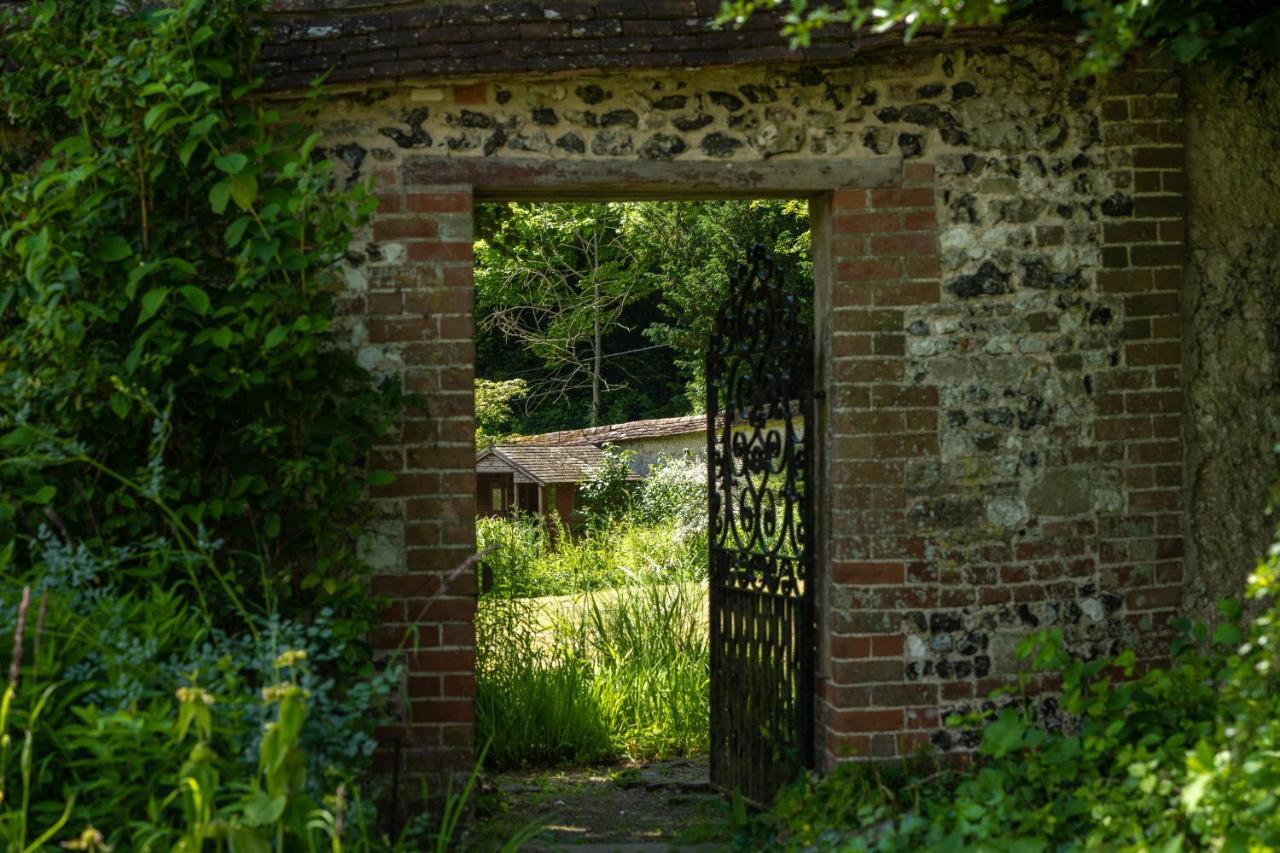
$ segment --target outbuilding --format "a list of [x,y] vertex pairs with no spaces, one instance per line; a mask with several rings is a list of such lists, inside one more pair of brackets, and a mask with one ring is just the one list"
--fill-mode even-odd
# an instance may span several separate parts
[[478,453],[476,460],[477,517],[510,517],[516,510],[548,519],[553,512],[567,525],[573,520],[578,484],[592,479],[603,465],[605,455],[599,447],[589,445],[497,445],[488,447]]

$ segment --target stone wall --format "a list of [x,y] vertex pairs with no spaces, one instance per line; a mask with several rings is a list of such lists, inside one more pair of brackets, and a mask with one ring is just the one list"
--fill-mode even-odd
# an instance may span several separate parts
[[1190,253],[1187,282],[1187,505],[1190,521],[1187,607],[1194,616],[1213,620],[1218,599],[1239,594],[1246,575],[1272,540],[1275,519],[1265,515],[1267,488],[1278,469],[1273,447],[1280,438],[1280,157],[1280,71],[1274,70],[1251,87],[1228,83],[1204,71],[1191,74],[1187,90],[1187,133]]
[[[1163,70],[1129,71],[1102,88],[1070,77],[1074,54],[1046,43],[884,53],[832,66],[803,65],[459,78],[373,88],[339,96],[316,118],[326,149],[359,177],[375,176],[382,205],[368,240],[353,257],[352,340],[370,367],[404,374],[428,396],[428,412],[396,459],[404,476],[388,496],[400,521],[385,531],[382,591],[423,588],[420,573],[446,579],[472,543],[470,222],[471,186],[439,186],[463,177],[487,198],[533,176],[548,199],[589,166],[604,197],[662,169],[712,169],[739,196],[758,186],[783,193],[797,174],[814,201],[823,424],[821,748],[828,762],[849,755],[896,756],[928,743],[945,752],[969,750],[977,735],[944,726],[948,713],[969,710],[1022,669],[1012,649],[1032,629],[1061,627],[1074,650],[1099,655],[1133,644],[1147,662],[1160,659],[1182,582],[1180,311],[1183,171],[1176,79]],[[423,734],[418,753],[469,742],[469,575],[429,583],[457,597],[418,620],[442,646],[411,664],[424,694],[405,732]],[[851,190],[839,182],[859,163],[866,182]]]

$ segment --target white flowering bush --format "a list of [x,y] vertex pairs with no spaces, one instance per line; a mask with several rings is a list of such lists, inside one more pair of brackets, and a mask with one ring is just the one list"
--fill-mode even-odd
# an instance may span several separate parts
[[634,504],[636,514],[644,521],[650,523],[673,520],[689,531],[705,531],[708,518],[708,503],[706,462],[703,456],[687,452],[681,457],[662,456],[652,465],[637,491]]

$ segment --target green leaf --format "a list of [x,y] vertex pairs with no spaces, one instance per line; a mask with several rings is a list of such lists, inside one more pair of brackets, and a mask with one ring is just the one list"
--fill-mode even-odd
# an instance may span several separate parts
[[211,331],[210,336],[214,345],[220,348],[225,349],[230,346],[232,339],[232,334],[231,330],[225,327],[220,327]]
[[109,399],[110,406],[115,414],[122,419],[126,417],[129,411],[131,404],[130,398],[123,394],[116,392],[111,395]]
[[244,233],[248,225],[251,223],[252,219],[247,216],[242,216],[237,219],[227,228],[224,236],[225,242],[228,248],[233,248],[239,244],[243,238]]
[[144,129],[148,130],[152,129],[159,120],[168,112],[171,107],[171,103],[161,103],[150,108],[144,116],[143,123]]
[[153,316],[162,306],[170,291],[168,287],[157,287],[150,290],[142,297],[142,310],[137,321],[139,324],[144,322]]
[[176,257],[172,257],[167,260],[169,267],[180,274],[185,277],[192,277],[196,275],[197,271],[196,267],[184,259]]
[[210,306],[210,300],[207,294],[201,289],[193,285],[187,285],[180,288],[179,291],[186,299],[190,307],[197,313],[203,316],[208,313]]
[[250,174],[237,174],[231,180],[230,193],[231,197],[242,210],[249,210],[257,198],[258,186],[256,177]]
[[56,488],[51,485],[45,485],[36,491],[30,498],[32,502],[42,505],[46,505],[50,503],[56,494]]
[[1236,625],[1225,623],[1219,625],[1215,630],[1213,636],[1213,642],[1217,644],[1234,646],[1238,644],[1242,637],[1241,631]]
[[179,159],[183,166],[187,166],[190,160],[199,144],[202,140],[198,138],[190,138],[183,143],[179,150]]
[[243,813],[245,822],[251,826],[263,826],[273,824],[282,816],[288,799],[283,796],[273,797],[264,791],[259,790],[246,800]]
[[236,826],[229,831],[227,837],[229,853],[271,853],[271,844],[251,827],[243,826]]
[[385,470],[377,470],[370,472],[368,478],[369,485],[378,486],[383,486],[393,484],[396,478],[394,474]]
[[95,254],[98,259],[107,262],[114,262],[122,260],[132,255],[133,251],[128,241],[122,235],[114,234],[104,239],[99,245]]
[[263,345],[264,349],[271,349],[277,346],[284,341],[287,335],[287,330],[283,327],[275,327],[266,335]]
[[220,170],[232,176],[240,174],[248,163],[247,155],[237,152],[220,155],[215,161],[215,166]]
[[221,215],[225,210],[231,193],[231,183],[227,180],[223,180],[213,186],[210,191],[209,198],[214,213]]

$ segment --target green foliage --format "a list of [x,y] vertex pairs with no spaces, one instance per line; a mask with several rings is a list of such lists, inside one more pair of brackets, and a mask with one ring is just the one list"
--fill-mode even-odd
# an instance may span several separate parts
[[[254,621],[253,631],[230,634],[214,627],[194,603],[160,583],[140,583],[142,576],[162,578],[189,556],[158,545],[145,554],[123,550],[104,560],[82,546],[73,549],[50,537],[44,540],[40,566],[25,586],[13,574],[0,592],[0,660],[16,661],[18,679],[9,678],[16,723],[31,730],[32,771],[22,781],[27,800],[21,814],[0,807],[0,826],[22,819],[51,825],[72,797],[77,832],[86,824],[99,828],[113,845],[135,837],[137,829],[120,816],[148,816],[175,780],[187,749],[174,734],[171,704],[175,689],[198,688],[216,700],[216,711],[204,740],[215,755],[205,762],[224,780],[246,780],[253,776],[274,706],[260,702],[259,691],[280,681],[276,659],[284,649],[309,665],[291,670],[290,680],[307,694],[308,712],[295,741],[305,755],[306,795],[314,800],[361,775],[374,748],[372,731],[400,678],[397,666],[367,676],[350,669],[354,653],[332,614],[324,612],[308,626],[274,617]],[[39,706],[39,726],[26,718]]]
[[364,188],[341,189],[298,126],[249,96],[261,84],[251,70],[259,38],[251,21],[259,0],[187,0],[135,10],[110,0],[47,1],[8,9],[0,37],[6,68],[0,86],[7,119],[21,141],[0,180],[0,541],[16,540],[15,565],[30,567],[42,525],[98,553],[191,530],[198,540],[223,544],[222,583],[208,586],[217,614],[235,615],[240,601],[278,601],[296,614],[331,605],[347,614],[366,605],[362,566],[348,545],[366,520],[364,459],[402,403],[396,388],[378,388],[336,340],[332,309],[341,284],[336,265],[371,204]]
[[[478,208],[477,279],[478,368],[481,375],[494,379],[524,379],[530,389],[515,431],[524,433],[583,427],[590,421],[594,344],[590,324],[595,304],[604,305],[600,371],[602,394],[598,420],[610,422],[684,414],[702,405],[704,348],[731,274],[752,244],[762,243],[772,249],[788,271],[787,285],[808,304],[812,297],[812,273],[806,204],[799,201],[723,201],[692,203],[641,203],[598,205],[488,205]],[[588,291],[595,273],[603,286],[599,301]]]
[[782,33],[790,38],[794,48],[809,45],[814,30],[833,24],[881,33],[900,28],[907,42],[923,28],[940,28],[946,31],[958,26],[988,26],[1034,19],[1068,20],[1078,27],[1077,39],[1085,48],[1077,71],[1080,75],[1105,73],[1119,66],[1130,53],[1145,47],[1166,51],[1178,62],[1189,64],[1204,62],[1236,70],[1270,64],[1280,57],[1280,42],[1275,35],[1280,25],[1280,6],[1256,0],[1189,0],[1185,2],[1150,2],[1146,0],[935,0],[879,0],[870,4],[847,0],[843,4],[811,3],[806,0],[725,0],[719,19],[740,25],[757,10],[786,8]]
[[[1132,652],[1111,660],[1080,662],[1063,652],[1060,632],[1044,632],[1026,641],[1019,651],[1040,669],[1060,674],[1066,725],[1039,717],[1032,703],[997,698],[997,710],[986,717],[951,724],[985,725],[976,771],[937,773],[916,781],[884,778],[865,766],[849,765],[821,781],[807,779],[780,796],[773,812],[754,826],[754,833],[785,849],[896,850],[1202,849],[1267,850],[1280,846],[1280,651],[1280,609],[1275,596],[1280,574],[1280,546],[1250,578],[1250,594],[1260,611],[1243,632],[1229,621],[1210,640],[1205,629],[1184,625],[1189,633],[1175,649],[1172,665],[1136,674]],[[1224,608],[1229,619],[1240,617],[1239,605]]]
[[621,204],[567,204],[509,205],[492,208],[482,222],[489,222],[475,248],[476,286],[478,327],[524,348],[545,367],[545,372],[531,394],[537,399],[563,399],[573,390],[591,388],[591,423],[600,423],[604,414],[603,393],[610,385],[603,371],[603,360],[629,308],[652,292],[657,282],[634,262],[634,248],[622,229],[628,206]]
[[709,672],[705,590],[706,542],[704,531],[684,528],[671,519],[653,525],[624,519],[607,526],[592,526],[573,538],[562,530],[554,538],[534,519],[481,519],[478,533],[494,588],[480,599],[477,616],[477,730],[481,738],[492,738],[491,762],[504,767],[693,754],[707,749]]
[[481,599],[477,620],[477,733],[492,742],[491,765],[497,768],[566,763],[583,764],[622,758],[647,759],[697,754],[708,749],[709,648],[707,635],[705,586],[697,583],[658,584],[653,582],[559,599],[515,599],[492,596]]
[[343,286],[338,263],[371,204],[364,187],[343,188],[296,123],[255,97],[260,0],[188,0],[159,4],[47,0],[0,10],[4,128],[0,188],[0,658],[11,660],[0,726],[0,838],[8,849],[267,850],[443,848],[457,821],[409,841],[383,838],[358,790],[391,694],[402,678],[394,661],[375,669],[365,639],[374,607],[354,545],[369,515],[365,487],[389,477],[366,469],[366,457],[406,402],[394,386],[378,387],[341,344],[333,309]]
[[705,457],[687,452],[681,457],[663,456],[653,463],[636,490],[633,503],[634,513],[639,520],[649,524],[674,521],[682,528],[694,531],[705,531],[708,521],[707,466]]
[[514,403],[528,394],[528,384],[524,379],[490,380],[477,378],[474,383],[476,433],[475,444],[480,448],[499,442],[514,431],[515,423]]
[[753,245],[760,244],[770,250],[785,272],[783,286],[807,307],[812,304],[814,286],[807,202],[794,200],[780,201],[763,200],[746,202],[650,203],[636,205],[628,230],[629,237],[641,247],[644,262],[664,284],[660,309],[664,318],[645,329],[646,338],[669,347],[686,385],[685,395],[690,402],[690,411],[701,411],[705,403],[705,354],[715,321],[728,292],[730,277]]
[[606,444],[603,450],[603,462],[590,479],[578,484],[577,501],[588,523],[594,527],[606,526],[631,512],[633,490],[631,461],[635,452]]
[[524,515],[514,519],[486,518],[477,519],[477,545],[484,554],[483,571],[493,579],[492,594],[501,597],[534,597],[567,595],[651,581],[666,583],[699,580],[706,575],[706,543],[704,530],[688,529],[672,521],[650,524],[622,520],[607,526],[590,526],[572,535],[563,529],[552,533],[539,521]]

